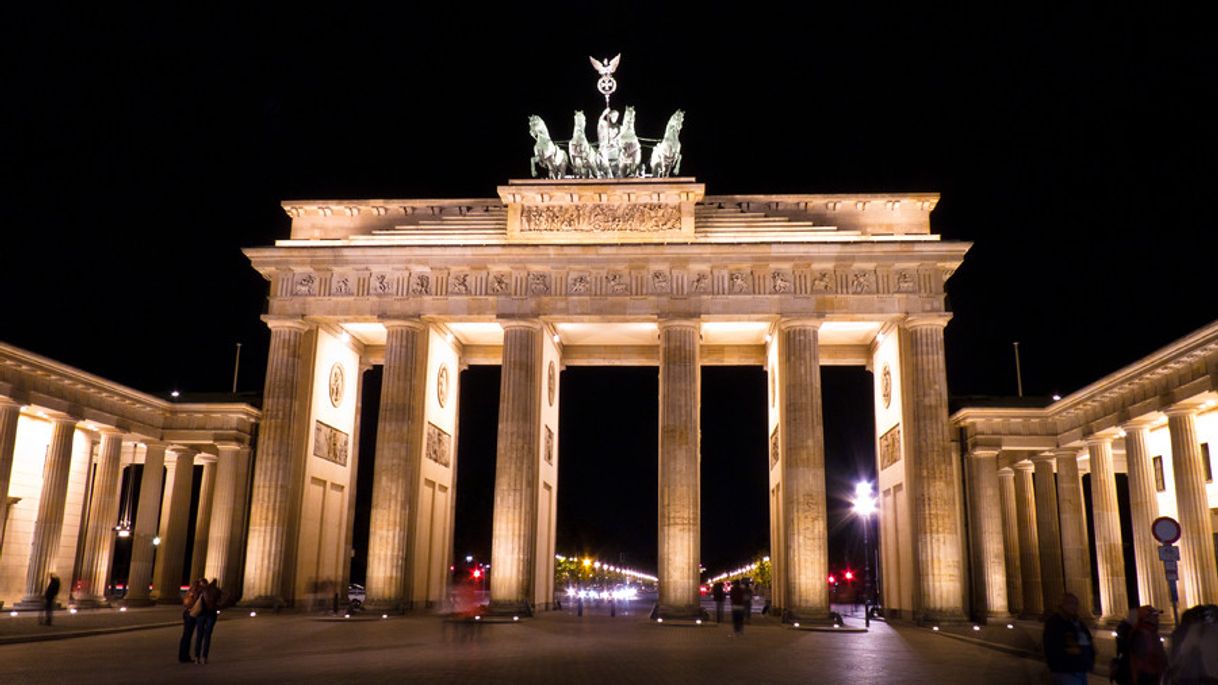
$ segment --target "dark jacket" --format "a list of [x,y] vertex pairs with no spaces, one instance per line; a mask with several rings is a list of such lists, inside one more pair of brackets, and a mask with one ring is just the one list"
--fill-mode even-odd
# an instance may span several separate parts
[[1095,658],[1094,643],[1090,630],[1080,621],[1071,619],[1057,611],[1046,620],[1044,628],[1044,650],[1048,667],[1052,673],[1070,673],[1091,672]]
[[726,595],[724,588],[724,584],[721,582],[716,582],[712,587],[712,593],[713,599],[717,602],[725,601]]
[[60,580],[57,578],[51,578],[46,589],[44,596],[46,600],[50,601],[56,598],[60,589]]

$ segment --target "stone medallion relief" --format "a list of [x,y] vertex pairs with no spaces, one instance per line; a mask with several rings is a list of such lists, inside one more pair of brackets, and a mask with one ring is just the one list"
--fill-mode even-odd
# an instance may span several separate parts
[[891,402],[892,384],[892,379],[890,367],[886,362],[882,368],[881,379],[881,395],[884,408],[889,408]]
[[341,405],[344,396],[345,386],[345,373],[340,363],[334,363],[330,370],[328,380],[328,390],[329,398],[333,406],[337,408]]
[[437,372],[436,385],[437,400],[440,407],[444,408],[447,402],[449,390],[449,372],[446,364],[441,364]]
[[556,396],[557,382],[555,362],[550,361],[548,366],[547,375],[547,391],[548,405],[552,407],[554,404]]

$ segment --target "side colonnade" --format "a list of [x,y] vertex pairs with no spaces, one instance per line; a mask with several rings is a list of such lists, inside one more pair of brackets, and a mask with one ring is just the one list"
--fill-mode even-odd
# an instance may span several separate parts
[[[1218,491],[1214,484],[1210,445],[1218,442],[1218,324],[1213,324],[1043,409],[1003,408],[963,408],[951,418],[968,456],[975,614],[979,616],[1038,618],[1054,609],[1065,591],[1079,597],[1083,615],[1094,615],[1100,624],[1111,625],[1125,618],[1131,608],[1148,603],[1162,610],[1165,622],[1172,622],[1168,584],[1150,524],[1160,516],[1171,516],[1180,523],[1179,608],[1218,602],[1218,574],[1214,521],[1218,513]],[[1127,512],[1118,495],[1118,474],[1123,474],[1128,487]],[[1124,516],[1131,522],[1131,537],[1121,534]],[[1125,549],[1132,546],[1133,564],[1126,564]],[[995,480],[999,483],[1000,498],[993,497]]]

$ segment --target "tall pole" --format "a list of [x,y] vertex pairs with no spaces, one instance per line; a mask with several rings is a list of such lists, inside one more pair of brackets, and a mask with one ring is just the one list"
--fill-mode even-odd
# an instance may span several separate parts
[[862,520],[864,529],[863,535],[865,563],[864,576],[864,603],[865,627],[869,628],[870,622],[870,611],[872,596],[872,589],[871,566],[870,562],[871,556],[871,551],[869,541],[869,523],[870,519],[869,515],[863,515]]
[[232,395],[237,393],[238,376],[240,360],[240,356],[242,344],[239,341],[236,345],[236,350],[232,386]]
[[1015,363],[1016,372],[1017,388],[1018,397],[1023,397],[1023,391],[1019,349],[1019,342],[1013,342]]

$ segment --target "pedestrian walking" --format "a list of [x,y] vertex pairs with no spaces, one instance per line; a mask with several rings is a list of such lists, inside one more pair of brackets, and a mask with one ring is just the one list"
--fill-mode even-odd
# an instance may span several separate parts
[[1136,609],[1131,616],[1133,627],[1129,635],[1130,669],[1130,685],[1157,685],[1167,669],[1167,655],[1159,635],[1160,612],[1152,606],[1146,604]]
[[733,637],[742,634],[744,622],[744,613],[745,609],[744,604],[745,593],[742,584],[738,582],[732,584],[729,595],[732,613],[733,633]]
[[1208,604],[1194,606],[1181,614],[1179,625],[1172,634],[1171,663],[1163,683],[1197,685],[1218,682],[1218,605]]
[[717,581],[712,586],[712,595],[714,600],[716,611],[716,623],[722,623],[724,611],[724,603],[726,598],[726,594],[723,581]]
[[210,583],[205,584],[200,593],[201,610],[197,618],[195,645],[195,661],[199,664],[206,664],[208,659],[211,638],[218,616],[222,593],[217,584],[218,579],[213,579]]
[[744,600],[744,621],[751,624],[751,616],[753,609],[753,598],[754,594],[752,580],[751,578],[742,578],[741,583],[743,588]]
[[1058,685],[1076,684],[1087,685],[1087,674],[1091,671],[1095,657],[1094,645],[1090,631],[1079,618],[1079,599],[1075,595],[1068,593],[1063,596],[1056,612],[1046,619],[1043,636],[1043,646],[1047,664],[1052,675],[1052,682]]
[[50,573],[49,581],[44,593],[44,608],[43,615],[40,619],[40,623],[51,626],[53,622],[53,615],[56,604],[57,595],[60,589],[60,578],[54,573]]
[[180,639],[178,659],[180,663],[189,663],[193,661],[190,655],[191,641],[197,627],[198,619],[202,612],[203,606],[201,598],[202,592],[206,584],[206,580],[200,579],[192,583],[183,600],[183,632]]

